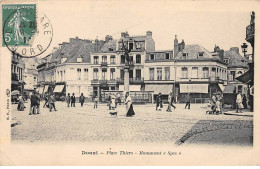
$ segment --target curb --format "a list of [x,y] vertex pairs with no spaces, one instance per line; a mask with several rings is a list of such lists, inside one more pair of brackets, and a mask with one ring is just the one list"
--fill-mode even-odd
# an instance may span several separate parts
[[224,113],[224,115],[229,115],[240,116],[253,117],[253,115],[246,114],[240,113],[242,114],[234,113]]

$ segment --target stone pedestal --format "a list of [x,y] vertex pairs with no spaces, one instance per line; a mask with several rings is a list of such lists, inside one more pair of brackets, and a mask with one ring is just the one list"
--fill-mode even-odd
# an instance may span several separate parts
[[124,71],[124,92],[129,92],[129,69],[130,67],[129,66],[125,66]]

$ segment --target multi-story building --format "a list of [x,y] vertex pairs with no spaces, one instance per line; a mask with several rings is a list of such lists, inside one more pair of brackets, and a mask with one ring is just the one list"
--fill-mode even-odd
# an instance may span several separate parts
[[167,99],[168,94],[171,92],[175,93],[176,98],[175,99],[179,102],[185,102],[185,97],[189,92],[192,98],[191,102],[201,103],[205,102],[210,98],[212,94],[220,90],[220,86],[227,80],[227,67],[223,60],[223,56],[214,56],[203,47],[197,44],[191,45],[185,45],[185,42],[178,43],[177,37],[175,37],[174,42],[174,50],[158,51],[152,51],[148,53],[146,58],[145,65],[145,91],[154,91],[154,97],[161,93],[163,98]]
[[35,56],[35,58],[23,58],[23,60],[25,64],[25,68],[23,76],[24,76],[24,92],[26,92],[28,96],[29,94],[37,88],[38,74],[37,68],[36,68],[38,64],[38,60]]
[[23,94],[24,88],[24,82],[23,75],[24,73],[25,65],[21,57],[17,55],[13,54],[12,55],[11,72],[11,91],[17,90],[21,93],[19,94]]
[[129,53],[130,61],[129,79],[130,83],[129,90],[132,91],[140,91],[144,90],[144,66],[146,54],[149,51],[153,51],[155,48],[155,43],[152,37],[152,32],[147,30],[146,35],[142,36],[129,36],[128,32],[122,32],[120,40],[113,40],[112,38],[106,39],[106,42],[101,49],[97,52],[91,53],[91,73],[93,78],[91,82],[93,89],[93,94],[100,98],[104,99],[102,91],[112,91],[116,90],[121,92],[124,91],[124,68],[126,61],[124,53],[123,42],[131,52]]

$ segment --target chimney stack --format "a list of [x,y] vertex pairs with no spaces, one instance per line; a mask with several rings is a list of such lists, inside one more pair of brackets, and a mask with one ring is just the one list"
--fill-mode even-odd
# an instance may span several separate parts
[[238,55],[239,53],[239,48],[237,47],[232,47],[231,46],[230,51],[233,51],[237,53]]
[[146,31],[146,36],[152,36],[152,31]]
[[178,42],[177,35],[175,35],[174,44],[174,59],[178,54],[179,51],[178,46]]

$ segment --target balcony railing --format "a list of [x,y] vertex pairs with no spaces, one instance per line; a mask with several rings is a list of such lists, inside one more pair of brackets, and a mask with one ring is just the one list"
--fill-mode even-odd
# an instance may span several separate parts
[[[136,78],[129,78],[129,80],[130,84],[134,84],[139,83],[137,84],[142,83],[144,82],[144,78],[142,77],[143,78],[138,78],[134,77]],[[117,78],[117,82],[121,84],[124,83],[124,78]]]
[[251,40],[249,39],[254,38],[255,32],[255,24],[251,24],[247,26],[246,29],[246,40]]
[[92,82],[90,83],[95,84],[100,84],[99,80],[97,79],[95,79],[90,81]]
[[106,62],[101,62],[101,66],[105,66],[105,67],[109,64]]
[[12,81],[19,81],[18,74],[16,73],[12,73],[11,78]]

